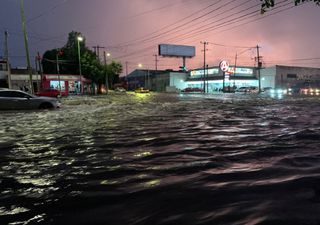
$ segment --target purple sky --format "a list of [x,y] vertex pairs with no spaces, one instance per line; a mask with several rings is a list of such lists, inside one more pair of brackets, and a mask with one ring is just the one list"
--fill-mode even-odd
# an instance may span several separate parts
[[[61,47],[66,43],[67,35],[72,30],[81,32],[86,38],[88,47],[98,45],[107,47],[106,51],[111,53],[112,58],[119,60],[124,64],[128,62],[129,72],[136,68],[139,63],[143,64],[144,68],[155,69],[154,56],[157,52],[157,44],[162,43],[193,45],[197,47],[196,58],[187,61],[187,66],[191,69],[203,66],[203,57],[201,41],[206,41],[210,43],[207,47],[207,65],[214,66],[222,59],[229,60],[233,65],[237,51],[239,55],[237,65],[253,66],[256,50],[247,47],[261,46],[260,53],[263,57],[264,66],[271,66],[276,64],[320,67],[320,49],[319,40],[320,8],[311,2],[291,9],[293,5],[293,0],[275,0],[280,3],[272,10],[263,15],[259,15],[260,5],[260,0],[241,0],[237,1],[223,0],[89,0],[25,0],[25,13],[28,21],[27,26],[29,41],[30,53],[33,62],[35,56],[38,51],[42,54],[49,49]],[[10,56],[13,66],[26,66],[20,11],[20,0],[2,0],[0,10],[0,51],[3,56],[4,44],[4,31],[8,30],[10,34],[9,41]],[[182,60],[172,58],[159,58],[159,69],[177,69]]]

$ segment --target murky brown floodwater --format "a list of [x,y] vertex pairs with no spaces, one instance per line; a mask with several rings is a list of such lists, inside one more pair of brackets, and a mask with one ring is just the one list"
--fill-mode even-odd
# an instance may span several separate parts
[[114,96],[68,100],[59,111],[0,112],[0,224],[23,225],[36,224],[51,225],[72,224],[76,225],[87,224],[115,225],[126,224],[216,224],[229,224],[240,225],[265,224],[312,225],[320,224],[320,98],[299,96],[280,99],[254,95],[179,95],[169,94],[133,95],[118,95]]

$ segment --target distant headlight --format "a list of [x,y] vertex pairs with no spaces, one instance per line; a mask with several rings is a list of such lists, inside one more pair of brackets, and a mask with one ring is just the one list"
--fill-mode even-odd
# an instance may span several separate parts
[[277,92],[277,94],[282,94],[283,92],[283,90],[282,89],[278,89]]
[[271,94],[274,94],[275,92],[274,88],[273,90],[272,88],[270,91]]

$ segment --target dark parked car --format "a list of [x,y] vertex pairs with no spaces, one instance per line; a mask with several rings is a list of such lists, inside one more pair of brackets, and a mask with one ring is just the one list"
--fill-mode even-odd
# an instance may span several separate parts
[[41,97],[35,96],[25,92],[18,90],[4,89],[0,89],[0,110],[10,110],[31,109],[44,109],[59,108],[60,106],[58,99],[49,97]]

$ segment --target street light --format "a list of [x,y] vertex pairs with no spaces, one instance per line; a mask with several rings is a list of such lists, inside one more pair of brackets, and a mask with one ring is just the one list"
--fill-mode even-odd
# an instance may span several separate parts
[[[144,83],[145,88],[149,88],[150,85],[149,84],[150,81],[149,76],[149,68],[147,68],[147,75],[145,71],[144,73],[145,76]],[[138,65],[139,68],[142,68],[143,66],[140,62]]]
[[[109,88],[109,83],[108,78],[107,69],[108,68],[105,68],[105,74],[106,78],[105,81],[106,93],[108,92]],[[104,63],[105,67],[106,67],[107,67],[107,57],[110,57],[111,55],[110,53],[106,53],[104,50]]]
[[84,89],[82,89],[83,87],[81,83],[82,83],[81,80],[82,73],[81,68],[81,63],[80,48],[80,42],[84,41],[83,40],[83,37],[79,36],[78,35],[77,40],[78,53],[79,69],[79,83],[80,93],[84,92],[82,90]]

